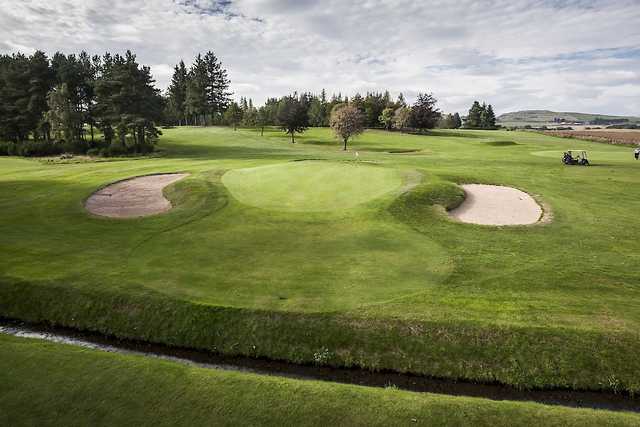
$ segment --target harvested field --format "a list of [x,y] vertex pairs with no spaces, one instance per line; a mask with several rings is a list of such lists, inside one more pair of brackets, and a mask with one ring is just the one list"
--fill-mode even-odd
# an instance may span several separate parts
[[545,134],[559,137],[580,139],[611,144],[622,145],[633,145],[640,144],[640,130],[624,130],[626,129],[614,130],[610,129],[604,130],[592,129],[594,130],[572,131],[546,131]]

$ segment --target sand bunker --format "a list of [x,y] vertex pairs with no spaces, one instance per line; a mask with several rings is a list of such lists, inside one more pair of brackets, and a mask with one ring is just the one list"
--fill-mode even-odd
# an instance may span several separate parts
[[537,223],[542,217],[544,211],[531,196],[524,192],[514,188],[501,186],[476,184],[461,185],[466,195],[465,201],[457,208],[450,211],[450,215],[457,220],[469,223],[500,226],[505,225],[521,225]]
[[162,190],[170,184],[184,178],[188,174],[160,174],[133,178],[112,184],[92,194],[86,202],[85,206],[88,211],[96,215],[117,218],[130,218],[147,216],[165,212],[171,209],[171,204],[163,195]]

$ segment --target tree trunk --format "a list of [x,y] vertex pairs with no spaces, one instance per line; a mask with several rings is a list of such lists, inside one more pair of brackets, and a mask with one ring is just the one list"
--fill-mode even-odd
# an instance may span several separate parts
[[264,126],[262,126],[261,129],[261,136],[265,135],[264,134]]
[[90,123],[91,137],[91,142],[94,143],[94,127],[93,123],[94,122]]
[[347,149],[347,144],[348,138],[344,138],[344,146],[343,151],[346,151]]
[[291,142],[294,143],[295,143],[294,134],[293,130],[291,133]]

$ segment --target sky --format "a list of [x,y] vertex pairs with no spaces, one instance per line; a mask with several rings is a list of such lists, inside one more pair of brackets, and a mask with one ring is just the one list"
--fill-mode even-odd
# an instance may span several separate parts
[[234,98],[249,97],[259,104],[269,97],[304,91],[350,94],[389,90],[394,97],[401,91],[410,102],[420,92],[433,92],[442,111],[465,113],[475,99],[492,104],[498,113],[527,109],[540,109],[640,116],[640,0],[600,1],[581,0],[435,1],[385,0],[87,0],[0,0],[0,53],[44,51],[51,55],[57,51],[74,54],[84,50],[92,54],[133,50],[141,64],[149,65],[160,89],[167,88],[174,66],[182,58],[188,65],[198,52],[214,51],[230,74]]

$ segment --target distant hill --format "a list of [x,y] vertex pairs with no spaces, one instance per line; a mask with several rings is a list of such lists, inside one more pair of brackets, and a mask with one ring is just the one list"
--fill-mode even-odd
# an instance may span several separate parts
[[523,126],[528,125],[537,126],[550,124],[555,125],[560,124],[557,122],[563,120],[567,123],[602,124],[627,124],[640,123],[640,117],[607,115],[569,112],[556,112],[548,110],[522,110],[524,111],[511,112],[500,115],[497,119],[498,124],[505,126]]

